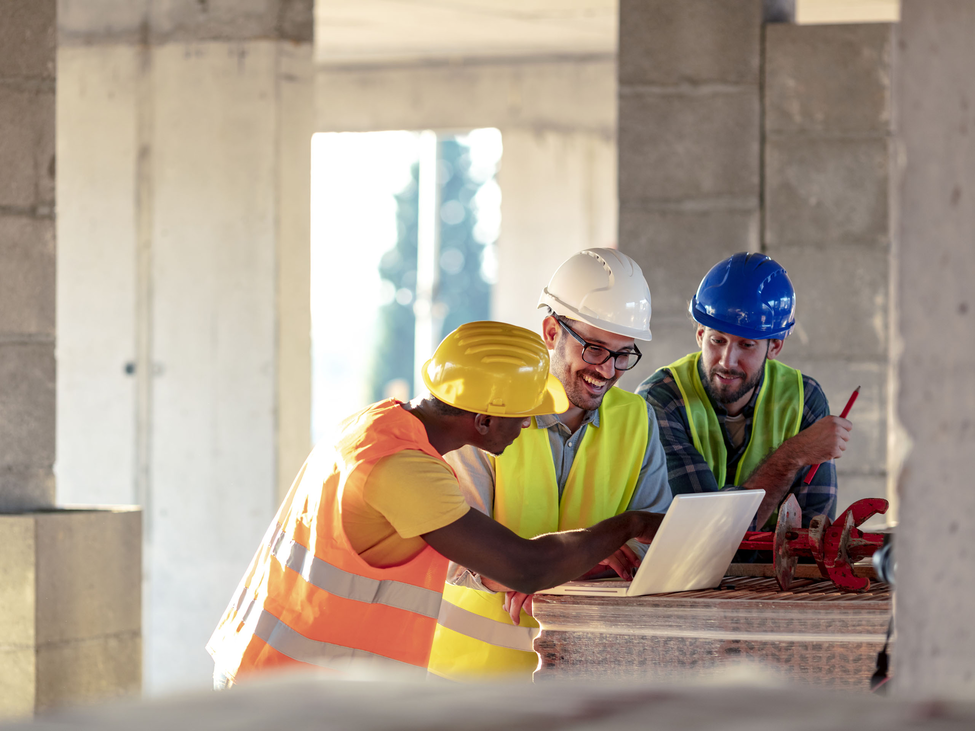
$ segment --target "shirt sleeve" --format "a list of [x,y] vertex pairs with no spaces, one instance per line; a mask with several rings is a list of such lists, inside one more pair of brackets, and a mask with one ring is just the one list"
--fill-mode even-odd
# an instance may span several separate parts
[[716,480],[706,461],[694,446],[690,433],[688,418],[681,394],[672,376],[666,371],[660,370],[638,386],[637,394],[644,397],[655,413],[661,447],[665,453],[669,484],[673,495],[693,493],[714,492],[720,490]]
[[[628,506],[628,510],[662,513],[666,512],[673,498],[669,483],[666,457],[660,439],[659,429],[654,411],[650,404],[646,404],[648,423],[648,441],[637,484]],[[631,539],[627,544],[642,558],[650,546]]]
[[649,437],[637,484],[628,506],[628,510],[634,510],[659,513],[665,512],[672,501],[672,495],[668,479],[666,456],[660,440],[660,431],[652,405],[647,404],[648,431]]
[[371,507],[383,515],[402,538],[412,538],[447,526],[465,515],[470,510],[449,467],[440,460],[415,450],[405,450],[382,459],[374,466],[365,485],[363,499]]
[[[493,459],[485,452],[472,446],[468,445],[448,453],[444,457],[456,473],[461,492],[470,506],[493,518],[493,501],[495,486],[495,472]],[[479,575],[454,562],[450,562],[446,579],[449,584],[495,593],[484,586]]]

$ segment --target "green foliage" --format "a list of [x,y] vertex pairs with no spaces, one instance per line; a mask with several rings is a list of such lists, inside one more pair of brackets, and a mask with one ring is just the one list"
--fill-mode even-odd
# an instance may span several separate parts
[[[443,318],[439,339],[464,323],[489,317],[491,288],[481,274],[481,259],[484,246],[476,241],[473,235],[476,219],[472,201],[481,184],[471,178],[469,148],[453,137],[438,141],[439,179],[441,185],[439,283],[435,297],[434,312]],[[413,380],[415,318],[413,308],[416,295],[418,232],[418,164],[413,164],[411,182],[396,196],[398,237],[396,245],[384,254],[380,263],[380,275],[398,293],[392,302],[382,305],[379,309],[376,345],[371,360],[369,384],[373,400],[384,399],[389,383],[397,379],[405,381],[413,395],[419,390]]]

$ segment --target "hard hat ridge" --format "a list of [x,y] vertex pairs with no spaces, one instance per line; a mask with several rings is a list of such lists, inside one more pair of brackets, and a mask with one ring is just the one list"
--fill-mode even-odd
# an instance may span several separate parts
[[462,325],[446,337],[422,369],[422,378],[427,389],[438,399],[452,406],[470,412],[513,417],[560,413],[568,408],[568,401],[560,382],[549,374],[549,355],[546,346],[538,335],[527,329],[499,322],[481,321]]
[[540,295],[538,307],[548,306],[555,314],[578,320],[611,333],[643,340],[651,340],[649,324],[651,313],[650,291],[639,265],[627,255],[614,249],[604,248],[585,249],[570,257],[562,263]]
[[739,337],[758,340],[767,339],[783,339],[791,333],[795,325],[795,310],[796,298],[794,288],[784,268],[768,256],[752,252],[740,252],[718,263],[705,275],[689,305],[689,310],[694,320],[707,327]]

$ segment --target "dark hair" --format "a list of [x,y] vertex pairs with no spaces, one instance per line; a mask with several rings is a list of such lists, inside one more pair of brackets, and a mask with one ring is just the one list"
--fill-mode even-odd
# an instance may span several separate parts
[[473,413],[453,406],[431,395],[431,400],[433,404],[433,408],[434,412],[441,416],[455,417]]

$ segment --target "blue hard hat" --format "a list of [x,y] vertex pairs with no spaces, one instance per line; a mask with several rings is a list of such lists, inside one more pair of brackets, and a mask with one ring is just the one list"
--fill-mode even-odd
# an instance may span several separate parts
[[795,306],[796,300],[794,288],[784,268],[768,256],[758,253],[740,252],[716,264],[704,277],[690,303],[689,310],[694,320],[707,327],[739,337],[757,340],[770,339],[783,339],[791,333],[795,325]]

